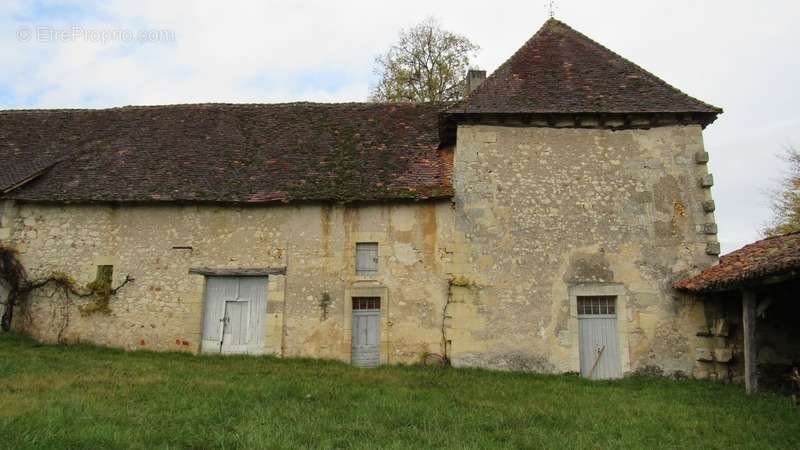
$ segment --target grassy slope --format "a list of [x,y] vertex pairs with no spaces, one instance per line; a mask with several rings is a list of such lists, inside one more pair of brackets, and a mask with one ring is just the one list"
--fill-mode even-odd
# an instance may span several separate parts
[[412,367],[390,367],[362,371],[337,362],[238,357],[197,357],[180,354],[129,353],[83,346],[69,347],[41,346],[21,337],[0,336],[0,448],[228,448],[273,447],[494,448],[502,447],[593,448],[620,447],[706,448],[755,447],[800,448],[800,411],[785,398],[767,395],[747,398],[739,387],[706,382],[629,379],[616,382],[588,382],[573,376],[550,376],[470,370],[447,370]]

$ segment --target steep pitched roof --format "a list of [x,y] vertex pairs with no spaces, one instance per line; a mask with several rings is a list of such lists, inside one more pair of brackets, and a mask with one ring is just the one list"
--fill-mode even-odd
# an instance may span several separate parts
[[512,113],[535,114],[562,113],[702,113],[712,115],[720,114],[722,110],[687,95],[648,72],[559,21],[550,18],[540,30],[463,101],[448,110],[451,113]]
[[40,177],[6,194],[7,198],[35,201],[113,202],[194,201],[249,203],[304,200],[357,201],[451,197],[451,152],[439,149],[438,118],[444,104],[382,104],[360,103],[334,104],[295,103],[291,104],[208,104],[117,108],[100,110],[0,111],[0,159],[4,167],[0,181],[8,187],[51,165]]
[[721,257],[719,263],[707,269],[696,276],[681,280],[674,284],[675,289],[698,293],[703,292],[727,290],[734,289],[742,285],[768,277],[781,275],[800,270],[800,233],[792,233],[786,235],[768,238],[756,242]]

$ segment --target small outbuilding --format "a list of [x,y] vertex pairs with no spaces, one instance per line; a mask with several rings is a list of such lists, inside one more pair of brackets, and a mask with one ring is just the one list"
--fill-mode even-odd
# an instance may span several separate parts
[[678,281],[674,286],[678,290],[693,294],[705,302],[706,316],[710,321],[708,329],[699,330],[698,335],[708,337],[709,346],[696,349],[697,365],[705,369],[694,373],[705,373],[714,378],[726,378],[745,382],[747,393],[757,392],[759,385],[783,391],[792,389],[792,371],[800,365],[800,329],[796,325],[800,310],[800,232],[762,239],[721,257],[719,263],[690,278]]

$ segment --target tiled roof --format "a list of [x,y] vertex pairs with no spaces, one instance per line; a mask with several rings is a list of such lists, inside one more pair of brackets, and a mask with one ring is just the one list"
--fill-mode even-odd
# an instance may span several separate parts
[[447,111],[451,113],[547,114],[552,113],[699,113],[709,116],[706,120],[709,124],[721,110],[687,95],[648,72],[557,20],[549,19],[540,30],[463,101]]
[[768,238],[761,240],[721,257],[719,263],[693,277],[681,280],[673,285],[676,289],[699,293],[704,292],[729,290],[761,280],[768,277],[784,275],[793,271],[800,269],[800,233],[792,233],[786,235]]
[[100,110],[0,111],[0,131],[1,191],[52,164],[43,175],[6,195],[10,198],[35,201],[142,201],[194,201],[252,203],[305,200],[357,201],[451,197],[452,151],[439,149],[438,118],[444,104],[383,104],[361,103],[335,104],[294,103],[290,104],[207,104],[117,108]]

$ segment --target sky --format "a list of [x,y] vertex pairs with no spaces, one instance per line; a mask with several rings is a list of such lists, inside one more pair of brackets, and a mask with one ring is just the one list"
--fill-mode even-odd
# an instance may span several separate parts
[[[401,2],[308,0],[216,1],[35,1],[0,0],[0,109],[86,107],[212,102],[365,101],[374,78],[374,59],[396,41],[399,31],[434,16],[445,29],[464,35],[481,47],[473,66],[493,72],[548,19],[547,1],[495,1],[405,0]],[[557,0],[555,14],[557,18],[693,96],[726,110],[704,133],[706,148],[711,156],[710,169],[715,179],[713,194],[717,204],[716,216],[723,253],[758,239],[770,213],[767,193],[787,170],[780,156],[790,144],[800,147],[800,1],[748,0],[595,1]]]

